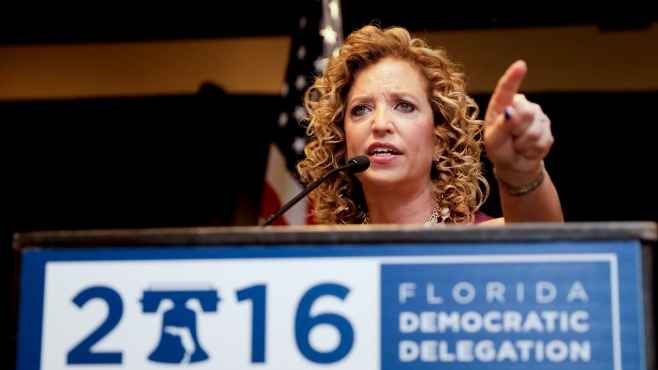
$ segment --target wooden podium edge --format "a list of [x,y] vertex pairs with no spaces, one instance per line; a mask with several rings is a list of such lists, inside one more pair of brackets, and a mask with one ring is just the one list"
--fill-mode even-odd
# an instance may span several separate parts
[[655,244],[658,239],[658,223],[651,221],[637,222],[577,222],[560,224],[552,223],[524,223],[501,226],[449,225],[444,229],[435,229],[427,230],[415,225],[352,225],[330,226],[323,225],[305,226],[269,226],[193,227],[125,229],[67,230],[17,232],[13,236],[12,247],[18,251],[27,248],[61,248],[119,246],[179,246],[266,245],[271,246],[297,244],[336,244],[347,243],[351,244],[380,243],[448,243],[457,242],[482,243],[499,242],[611,240],[639,240],[644,244]]

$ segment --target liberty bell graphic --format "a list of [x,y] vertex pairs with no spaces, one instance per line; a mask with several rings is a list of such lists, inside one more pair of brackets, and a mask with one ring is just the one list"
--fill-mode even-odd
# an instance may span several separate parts
[[162,302],[169,300],[174,306],[163,311],[161,334],[159,343],[149,356],[148,359],[155,362],[168,363],[192,363],[207,360],[209,357],[200,344],[197,336],[196,311],[188,307],[188,302],[193,299],[197,300],[204,312],[216,312],[220,298],[216,289],[182,290],[171,290],[163,289],[159,290],[145,290],[142,300],[143,312],[148,313],[156,313]]

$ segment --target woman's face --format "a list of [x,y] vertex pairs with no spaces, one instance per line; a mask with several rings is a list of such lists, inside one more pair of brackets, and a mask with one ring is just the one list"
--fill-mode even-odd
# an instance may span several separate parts
[[[370,158],[370,167],[364,172],[357,174],[366,192],[371,184],[376,186],[371,189],[379,189],[385,191],[424,189],[429,184],[432,161],[440,152],[438,141],[433,134],[434,117],[425,88],[426,82],[410,63],[389,58],[385,59],[358,72],[347,96],[347,112],[345,118],[345,128],[347,152],[348,158],[365,154]],[[381,185],[396,185],[382,189]]]

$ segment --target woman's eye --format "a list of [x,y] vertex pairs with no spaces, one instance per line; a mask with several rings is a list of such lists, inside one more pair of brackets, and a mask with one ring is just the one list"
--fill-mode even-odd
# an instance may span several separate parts
[[359,116],[365,114],[367,110],[367,107],[364,105],[356,105],[351,111],[352,115],[357,116]]
[[403,101],[397,104],[397,108],[404,112],[411,112],[414,110],[414,106],[410,103],[405,101]]

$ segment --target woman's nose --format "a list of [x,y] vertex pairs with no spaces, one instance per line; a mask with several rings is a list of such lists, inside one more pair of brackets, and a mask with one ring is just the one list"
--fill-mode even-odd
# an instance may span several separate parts
[[373,116],[374,121],[372,127],[373,131],[391,131],[392,129],[393,123],[391,115],[386,109],[376,109],[375,113]]

